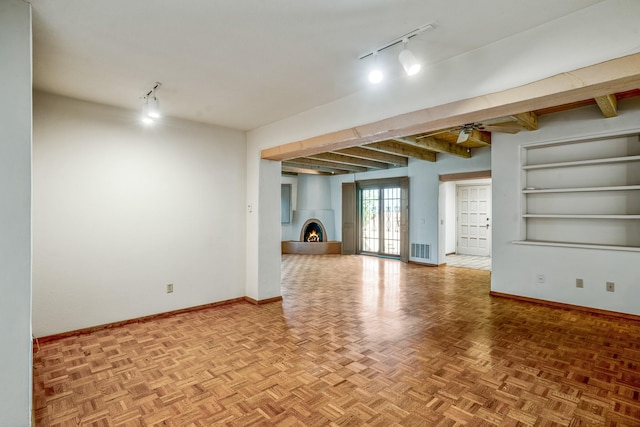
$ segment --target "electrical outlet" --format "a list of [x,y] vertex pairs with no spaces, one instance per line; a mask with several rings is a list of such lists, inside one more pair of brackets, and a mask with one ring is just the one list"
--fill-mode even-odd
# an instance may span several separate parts
[[609,292],[614,292],[615,290],[615,286],[614,282],[606,282],[606,290]]
[[579,278],[576,278],[576,287],[579,288],[583,288],[584,286],[583,279]]
[[536,278],[537,283],[541,284],[545,283],[545,276],[542,274],[538,274]]
[[169,293],[173,293],[174,288],[173,287],[173,283],[168,283],[166,286],[166,292]]

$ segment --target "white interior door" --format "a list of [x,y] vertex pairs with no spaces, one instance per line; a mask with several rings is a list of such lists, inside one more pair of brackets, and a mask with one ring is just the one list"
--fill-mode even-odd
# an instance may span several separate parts
[[482,256],[490,256],[491,252],[491,234],[490,230],[491,224],[491,185],[459,185],[457,188],[457,220],[458,224],[457,231],[457,247],[456,251],[458,254]]

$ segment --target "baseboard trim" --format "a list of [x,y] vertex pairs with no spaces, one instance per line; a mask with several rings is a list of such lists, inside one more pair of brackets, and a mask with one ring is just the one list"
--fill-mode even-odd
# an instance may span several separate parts
[[201,310],[227,305],[239,303],[264,304],[282,300],[282,297],[277,297],[264,300],[255,300],[248,297],[237,298],[190,307],[136,318],[127,320],[119,321],[61,333],[45,336],[35,338],[39,343],[43,343],[94,332],[102,330],[114,328],[135,323],[141,323],[153,320],[170,317],[176,315]]
[[281,301],[283,300],[282,296],[279,296],[262,300],[256,300],[252,298],[245,296],[244,299],[248,302],[255,305],[260,305],[275,302]]
[[636,321],[640,321],[640,315],[618,312],[570,304],[522,296],[498,292],[490,291],[490,296],[515,300],[562,309],[579,311],[594,315],[613,317]]
[[443,264],[439,264],[425,263],[412,260],[409,260],[408,263],[410,264],[421,265],[419,266],[435,267],[446,266],[446,263]]

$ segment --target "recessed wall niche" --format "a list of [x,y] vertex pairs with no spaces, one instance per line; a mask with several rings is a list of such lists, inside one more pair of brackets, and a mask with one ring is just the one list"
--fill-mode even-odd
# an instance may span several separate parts
[[592,248],[640,251],[640,137],[637,133],[587,139],[529,145],[522,148],[522,240],[514,242],[520,244]]

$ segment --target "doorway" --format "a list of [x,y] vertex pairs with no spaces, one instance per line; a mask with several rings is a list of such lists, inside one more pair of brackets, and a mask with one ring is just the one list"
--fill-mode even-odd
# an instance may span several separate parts
[[343,231],[342,240],[343,254],[365,254],[386,257],[398,258],[404,262],[408,262],[409,254],[408,208],[409,204],[409,177],[399,177],[361,181],[356,181],[352,183],[343,183],[342,188],[343,208],[342,217]]
[[456,189],[457,221],[457,234],[456,253],[459,255],[469,255],[487,257],[491,256],[491,235],[490,231],[491,221],[491,184],[458,184]]
[[490,270],[491,258],[491,171],[482,171],[444,175],[440,175],[439,245],[438,264],[442,264],[477,269]]
[[401,188],[399,187],[369,188],[361,189],[361,252],[385,256],[400,257],[401,197]]

